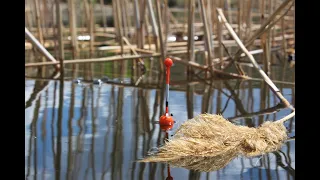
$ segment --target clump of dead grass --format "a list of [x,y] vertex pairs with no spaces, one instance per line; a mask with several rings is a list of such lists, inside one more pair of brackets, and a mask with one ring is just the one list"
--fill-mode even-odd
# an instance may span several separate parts
[[[221,168],[228,164],[231,160],[239,155],[249,157],[261,155],[270,152],[278,150],[286,139],[288,138],[286,129],[283,122],[289,118],[273,122],[267,121],[257,128],[238,125],[233,124],[219,115],[209,114],[201,114],[196,117],[187,121],[181,125],[171,140],[166,141],[165,145],[159,148],[159,152],[155,155],[143,159],[142,162],[167,162],[172,165],[177,166],[187,167],[204,171]],[[210,166],[205,162],[209,162]]]

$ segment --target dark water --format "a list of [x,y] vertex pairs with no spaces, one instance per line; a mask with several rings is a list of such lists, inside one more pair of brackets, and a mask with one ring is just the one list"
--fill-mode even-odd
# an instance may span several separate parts
[[[148,152],[163,144],[165,132],[161,131],[157,122],[165,107],[160,105],[165,98],[162,86],[151,74],[141,81],[138,88],[131,84],[132,78],[124,78],[120,80],[114,77],[114,83],[107,83],[100,86],[89,83],[83,86],[75,84],[70,80],[38,80],[26,77],[25,84],[25,99],[26,103],[25,116],[25,179],[93,179],[165,179],[168,175],[167,165],[162,163],[142,163],[135,161],[146,156]],[[240,80],[214,81],[212,87],[200,83],[187,86],[185,73],[173,69],[169,105],[174,118],[177,122],[169,133],[169,138],[184,121],[203,112],[214,113],[221,113],[225,118],[234,119],[234,123],[252,126],[257,126],[267,120],[273,121],[281,118],[290,113],[290,109],[279,109],[275,113],[274,108],[280,101],[268,90],[263,82],[258,80],[238,81]],[[224,168],[210,173],[193,171],[177,167],[169,167],[170,172],[173,179],[289,179],[295,179],[295,140],[285,142],[280,151],[253,158],[237,157]],[[288,69],[284,80],[292,83],[275,83],[289,101],[294,104],[294,89],[293,70]],[[290,137],[295,135],[295,117],[285,123]],[[272,79],[281,80],[282,68],[272,67],[273,74]],[[246,70],[250,76],[259,77],[253,70]],[[65,77],[71,78],[72,71],[68,70]]]

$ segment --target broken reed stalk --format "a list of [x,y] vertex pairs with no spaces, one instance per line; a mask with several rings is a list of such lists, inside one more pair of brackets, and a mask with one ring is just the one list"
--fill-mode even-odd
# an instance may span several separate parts
[[287,107],[293,108],[290,104],[284,97],[281,93],[280,91],[265,73],[260,67],[255,60],[253,56],[249,52],[236,34],[233,29],[227,21],[223,13],[221,8],[217,8],[217,12],[218,12],[220,18],[219,19],[221,23],[225,26],[232,36],[237,43],[245,54],[246,54],[253,65],[258,71],[259,73],[271,89],[284,104]]
[[[28,40],[31,41],[31,42],[34,46],[38,48],[38,49],[46,58],[54,63],[57,63],[57,61],[43,46],[30,32],[27,28],[26,26],[25,28],[25,35]],[[59,66],[60,65],[57,65],[57,69]]]
[[[134,55],[139,55],[137,52],[132,46],[126,37],[123,37],[123,42],[124,40],[126,44],[130,46],[130,48]],[[142,58],[138,58],[139,66],[145,66],[144,63],[144,62]]]

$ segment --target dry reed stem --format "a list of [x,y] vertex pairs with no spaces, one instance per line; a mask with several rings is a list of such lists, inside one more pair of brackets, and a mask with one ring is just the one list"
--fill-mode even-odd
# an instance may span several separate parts
[[25,28],[25,36],[26,36],[28,40],[30,40],[33,45],[38,48],[39,51],[49,60],[53,62],[57,62],[57,61],[43,46],[30,32],[27,28],[26,26]]
[[[163,28],[161,10],[161,5],[160,0],[156,0],[156,9],[158,25],[159,40],[160,42],[161,58],[163,62],[166,56],[164,44],[164,40],[163,37],[164,39],[163,35],[164,37]],[[160,61],[161,63],[161,60]],[[162,71],[162,68],[161,69]]]
[[270,88],[279,99],[283,102],[286,107],[290,107],[293,109],[294,109],[281,93],[280,91],[270,79],[266,74],[260,67],[257,63],[252,55],[246,48],[237,35],[234,31],[233,29],[227,21],[223,13],[221,8],[217,8],[217,12],[218,12],[220,18],[219,19],[222,24],[227,28],[231,35],[240,47],[242,50],[248,57],[251,62],[257,70],[261,76],[263,78]]
[[[203,0],[199,0],[199,5],[201,9],[201,18],[203,22],[205,38],[206,46],[207,46],[208,58],[210,62],[211,64],[212,62],[213,55],[212,50],[212,37],[209,30],[209,26],[207,18],[207,15],[205,7],[204,2]],[[214,66],[211,66],[209,70],[210,70],[211,74],[213,74],[215,69]],[[192,38],[194,37],[190,37],[188,38]]]

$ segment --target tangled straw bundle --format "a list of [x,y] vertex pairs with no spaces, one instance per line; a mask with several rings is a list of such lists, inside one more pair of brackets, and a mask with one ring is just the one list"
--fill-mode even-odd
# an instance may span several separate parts
[[[287,138],[287,132],[283,122],[284,122],[294,116],[294,112],[282,119],[274,122],[267,121],[257,128],[235,125],[225,119],[220,115],[202,114],[183,123],[176,132],[172,139],[168,140],[165,145],[159,148],[159,151],[156,155],[148,157],[142,160],[142,162],[168,162],[173,165],[185,167],[189,165],[198,166],[191,169],[207,171],[218,169],[223,167],[231,161],[235,157],[239,155],[250,157],[259,155],[278,150]],[[202,164],[206,164],[207,169],[201,168]],[[212,161],[210,167],[208,165],[205,161]],[[216,164],[212,165],[213,160]]]

